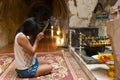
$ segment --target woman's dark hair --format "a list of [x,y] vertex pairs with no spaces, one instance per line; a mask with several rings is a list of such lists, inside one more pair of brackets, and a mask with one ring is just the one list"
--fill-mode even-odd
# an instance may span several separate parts
[[34,41],[36,37],[39,32],[39,28],[35,22],[31,20],[26,20],[19,28],[16,33],[16,34],[20,32],[21,32],[27,36],[30,36],[33,40]]

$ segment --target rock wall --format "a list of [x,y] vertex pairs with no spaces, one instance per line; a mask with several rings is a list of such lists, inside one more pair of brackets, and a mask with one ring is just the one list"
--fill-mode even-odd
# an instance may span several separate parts
[[91,16],[92,18],[92,14],[94,10],[94,8],[95,8],[98,1],[99,0],[76,0],[76,7],[74,3],[75,0],[69,0],[68,5],[69,3],[69,8],[71,13],[70,14],[70,19],[69,23],[70,21],[69,25],[71,28],[86,27],[88,27],[90,22]]
[[3,28],[1,18],[0,21],[0,48],[1,48],[8,44],[8,39],[7,35],[8,33],[6,32],[9,32],[5,29],[7,28]]
[[2,9],[1,11],[2,7],[2,2],[0,2],[0,48],[3,47],[3,46],[8,44],[8,40],[6,34],[7,36],[7,32],[6,28],[3,28],[3,24],[2,26],[3,22],[2,15]]
[[20,24],[24,19],[27,14],[26,13],[25,8],[25,4],[20,1],[22,0],[18,1],[20,0],[4,0],[0,1],[0,48],[1,48],[7,45],[8,44],[13,42],[15,33],[17,28],[18,28]]
[[110,6],[113,6],[116,2],[118,0],[69,0],[68,4],[71,13],[70,14],[69,27],[73,28],[88,27],[97,27],[99,30],[98,35],[101,36],[107,36],[106,29],[105,21],[106,23],[107,19],[96,19],[94,11],[96,8],[99,2],[100,4],[101,2],[102,8],[105,10],[101,10],[103,11],[99,13],[107,12],[108,14]]

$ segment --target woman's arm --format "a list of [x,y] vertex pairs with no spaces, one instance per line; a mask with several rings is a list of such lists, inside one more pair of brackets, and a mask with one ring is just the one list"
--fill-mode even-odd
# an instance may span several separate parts
[[31,45],[27,37],[23,34],[20,35],[17,40],[19,45],[23,48],[25,52],[32,56],[33,56],[38,46],[38,42],[43,38],[44,33],[40,32],[37,36],[35,41],[32,47],[32,45]]
[[40,32],[36,37],[35,41],[33,45],[33,50],[35,53],[37,46],[38,48],[38,42],[44,37],[44,33],[42,32]]

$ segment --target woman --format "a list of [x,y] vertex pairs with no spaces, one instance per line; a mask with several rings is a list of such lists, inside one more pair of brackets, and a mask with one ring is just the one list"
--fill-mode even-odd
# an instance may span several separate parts
[[[38,25],[40,21],[40,18],[30,17],[32,18],[29,18],[26,20],[25,21],[20,27],[17,31],[15,36],[14,45],[14,51],[15,59],[16,71],[18,75],[19,76],[23,78],[36,77],[42,75],[48,74],[52,71],[52,67],[48,62],[44,61],[40,61],[40,64],[39,62],[37,58],[36,59],[36,55],[35,53],[36,49],[38,46],[38,42],[44,37],[44,33],[43,32],[39,32],[39,27]],[[32,40],[32,42],[29,41]],[[29,35],[29,39],[28,37]]]

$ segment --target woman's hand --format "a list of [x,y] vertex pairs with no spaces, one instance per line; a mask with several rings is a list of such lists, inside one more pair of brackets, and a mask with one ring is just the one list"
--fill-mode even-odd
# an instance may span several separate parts
[[44,34],[45,33],[42,32],[38,33],[38,34],[36,38],[37,41],[42,40],[40,39],[44,38]]

